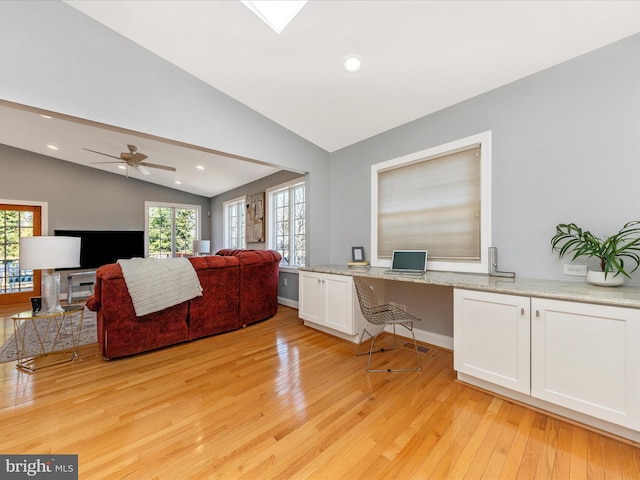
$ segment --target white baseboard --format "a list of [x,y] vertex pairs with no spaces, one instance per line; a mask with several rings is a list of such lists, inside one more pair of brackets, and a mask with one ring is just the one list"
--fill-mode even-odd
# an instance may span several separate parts
[[[414,329],[415,336],[418,341],[436,346],[444,349],[453,350],[453,337],[452,337],[423,330]],[[406,330],[402,329],[396,329],[396,334],[406,338],[412,338],[405,334]],[[387,326],[385,331],[392,332],[392,328]]]
[[278,297],[277,301],[280,304],[297,309],[299,309],[299,302],[295,300],[290,299],[283,297]]

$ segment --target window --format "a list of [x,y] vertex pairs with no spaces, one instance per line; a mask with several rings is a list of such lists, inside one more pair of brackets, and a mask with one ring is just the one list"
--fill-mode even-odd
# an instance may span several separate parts
[[268,232],[268,248],[278,251],[283,256],[281,265],[293,267],[304,266],[306,257],[305,244],[305,186],[304,179],[297,179],[285,184],[277,186],[267,190]]
[[372,247],[374,264],[385,266],[389,264],[393,249],[427,249],[429,253],[429,269],[455,271],[486,273],[489,267],[488,249],[491,245],[491,131],[372,166]]
[[246,205],[246,197],[241,197],[223,203],[224,215],[224,248],[233,249],[239,249],[246,248],[246,223],[245,219]]
[[46,226],[47,204],[38,202],[22,202],[10,201],[10,204],[0,199],[0,305],[10,305],[19,303],[28,302],[30,297],[40,294],[40,271],[25,270],[20,267],[20,259],[19,242],[21,238],[41,235],[42,225]]
[[185,256],[191,256],[193,252],[193,241],[200,239],[200,206],[145,202],[146,221],[145,236],[145,254],[149,257],[161,258]]

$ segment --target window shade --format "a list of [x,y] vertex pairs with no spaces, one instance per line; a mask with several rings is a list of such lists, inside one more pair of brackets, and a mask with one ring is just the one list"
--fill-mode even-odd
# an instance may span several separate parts
[[390,257],[393,249],[428,249],[430,259],[452,261],[480,261],[480,211],[481,177],[480,144],[471,147],[419,160],[410,164],[378,172],[378,257]]

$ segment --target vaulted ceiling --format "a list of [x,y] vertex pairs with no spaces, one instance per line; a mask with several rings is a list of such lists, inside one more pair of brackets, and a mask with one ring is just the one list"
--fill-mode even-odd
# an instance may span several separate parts
[[[279,35],[238,0],[208,1],[85,1],[67,0],[67,4],[324,149],[329,153],[616,41],[640,32],[640,1],[392,1],[310,0]],[[157,170],[142,179],[210,197],[278,170],[276,166],[244,161],[140,136],[73,122],[59,127],[74,136],[73,128],[83,128],[83,143],[74,146],[77,155],[66,160],[87,164],[108,159],[86,155],[81,146],[116,155],[126,150],[126,144],[136,142],[153,163],[179,166],[181,186],[174,183],[176,174]],[[56,157],[36,137],[17,138],[17,133],[7,129],[16,110],[0,104],[0,142]],[[211,155],[221,162],[233,161],[239,178],[213,185],[195,165],[206,161],[198,155]],[[350,55],[357,55],[363,64],[358,73],[344,71],[343,62]],[[20,121],[42,123],[43,118],[26,111],[31,116]],[[114,170],[114,165],[91,166]],[[211,172],[221,166],[211,161]]]

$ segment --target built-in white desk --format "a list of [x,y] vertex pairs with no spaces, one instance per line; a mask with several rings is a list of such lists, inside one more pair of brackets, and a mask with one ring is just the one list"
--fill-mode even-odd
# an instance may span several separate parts
[[307,325],[357,343],[363,321],[351,277],[365,277],[383,287],[391,281],[397,290],[398,283],[450,287],[453,292],[452,298],[454,370],[461,381],[640,443],[640,286],[602,287],[582,282],[496,277],[486,275],[430,271],[419,277],[386,274],[383,267],[355,268],[339,265],[319,265],[300,269],[299,314]]
[[568,282],[554,280],[494,277],[488,275],[429,271],[419,277],[385,274],[386,268],[381,267],[355,268],[339,265],[318,265],[300,268],[304,271],[341,275],[356,276],[420,284],[433,285],[514,295],[520,295],[586,303],[635,308],[640,309],[640,286],[602,287],[590,285],[586,281],[578,282]]

